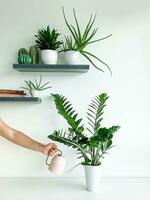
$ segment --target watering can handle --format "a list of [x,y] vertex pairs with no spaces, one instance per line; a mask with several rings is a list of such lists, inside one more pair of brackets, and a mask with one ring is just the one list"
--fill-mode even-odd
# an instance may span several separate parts
[[[48,153],[46,160],[46,165],[50,166],[50,163],[48,163],[48,158],[49,160],[50,153]],[[59,154],[57,155],[62,156],[62,151],[61,150],[56,148],[57,152],[55,153],[59,152]]]

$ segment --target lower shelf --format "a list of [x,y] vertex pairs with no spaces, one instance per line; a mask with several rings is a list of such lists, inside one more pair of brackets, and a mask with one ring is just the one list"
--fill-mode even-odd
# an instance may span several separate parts
[[9,102],[7,101],[12,102],[10,101],[15,102],[17,101],[18,102],[30,102],[37,103],[41,103],[41,99],[37,97],[0,97],[0,101]]

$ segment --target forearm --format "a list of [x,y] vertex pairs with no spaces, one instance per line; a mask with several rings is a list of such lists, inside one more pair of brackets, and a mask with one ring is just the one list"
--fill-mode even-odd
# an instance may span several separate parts
[[23,133],[19,131],[15,130],[12,130],[12,133],[9,135],[4,138],[6,138],[10,141],[20,146],[36,151],[41,152],[43,152],[43,149],[45,145],[42,144],[34,140]]
[[25,134],[10,127],[6,124],[0,119],[0,135],[12,142],[23,147],[28,148],[35,151],[43,152],[44,145],[40,143],[39,143],[26,135]]

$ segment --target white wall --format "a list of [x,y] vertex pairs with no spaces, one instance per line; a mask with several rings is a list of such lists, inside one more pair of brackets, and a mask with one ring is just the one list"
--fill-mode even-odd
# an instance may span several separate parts
[[[85,118],[85,112],[91,97],[102,92],[108,92],[110,99],[106,108],[104,124],[109,126],[115,124],[119,125],[122,127],[116,135],[115,142],[116,146],[107,157],[103,160],[102,171],[103,176],[150,176],[150,161],[149,157],[150,151],[150,137],[149,132],[150,112],[150,108],[149,104],[150,100],[150,68],[149,70],[150,62],[149,56],[150,52],[150,31],[149,27],[150,19],[150,2],[141,0],[123,1],[116,0],[110,1],[103,0],[82,1],[78,0],[74,1],[66,0],[32,0],[28,1],[22,0],[0,0],[0,88],[18,88],[23,84],[23,80],[39,76],[39,73],[21,73],[17,72],[12,69],[12,64],[16,62],[17,50],[21,47],[29,48],[30,45],[34,44],[34,35],[40,27],[44,27],[49,24],[63,33],[68,32],[64,22],[61,10],[61,5],[65,6],[67,14],[71,20],[72,8],[75,7],[82,25],[86,22],[91,12],[97,11],[97,18],[96,25],[99,27],[98,38],[112,33],[113,37],[96,45],[91,46],[91,50],[110,65],[114,75],[111,77],[106,69],[106,74],[100,73],[92,67],[88,73],[84,74],[61,74],[43,73],[44,80],[50,81],[53,86],[52,92],[57,92],[68,96],[81,116]],[[55,129],[62,127],[66,125],[63,119],[57,115],[51,98],[49,98],[49,92],[43,94],[43,104],[13,103],[0,103],[0,116],[9,124],[15,128],[20,130],[37,140],[48,144],[47,135]],[[19,176],[51,176],[44,163],[45,159],[42,155],[16,146],[1,138],[0,143],[0,177]],[[78,162],[75,159],[76,154],[73,150],[61,145],[67,158],[68,168]],[[80,176],[82,174],[82,166],[65,176]]]

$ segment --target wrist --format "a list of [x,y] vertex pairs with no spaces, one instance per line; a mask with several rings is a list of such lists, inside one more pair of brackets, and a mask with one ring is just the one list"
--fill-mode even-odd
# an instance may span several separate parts
[[38,151],[42,153],[43,153],[45,146],[44,144],[39,143],[38,147]]

